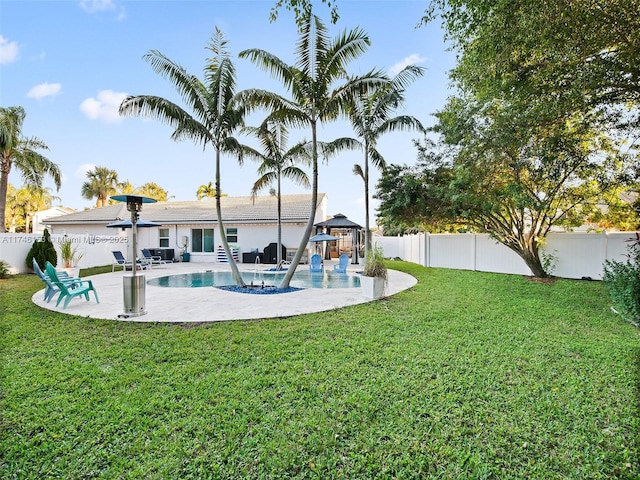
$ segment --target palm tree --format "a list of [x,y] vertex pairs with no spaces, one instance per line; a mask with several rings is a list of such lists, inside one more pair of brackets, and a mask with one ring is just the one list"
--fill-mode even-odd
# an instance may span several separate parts
[[59,197],[52,195],[50,188],[44,187],[44,188],[31,185],[26,185],[16,191],[16,200],[21,202],[25,218],[25,233],[29,233],[29,220],[35,212],[51,207],[52,201],[61,199]]
[[307,187],[311,186],[308,175],[295,164],[299,162],[309,165],[311,161],[308,142],[304,141],[299,142],[290,149],[286,149],[288,137],[287,129],[281,123],[272,123],[267,120],[259,127],[249,127],[244,130],[257,136],[263,149],[263,153],[250,149],[245,150],[246,155],[262,161],[257,172],[260,176],[255,182],[250,193],[254,200],[259,192],[275,183],[276,187],[274,193],[277,198],[277,266],[281,265],[282,257],[281,188],[281,182],[283,178],[289,179],[298,184]]
[[93,170],[88,171],[86,175],[89,181],[84,182],[81,188],[81,194],[82,198],[89,200],[96,198],[96,207],[100,208],[106,205],[110,196],[114,194],[118,185],[118,175],[116,171],[103,167],[96,166]]
[[235,130],[243,125],[245,108],[236,104],[236,71],[226,47],[227,43],[221,31],[217,28],[207,48],[213,55],[205,61],[204,81],[188,73],[185,69],[156,50],[149,51],[142,59],[150,63],[155,72],[168,79],[180,94],[192,113],[172,102],[161,97],[147,95],[129,96],[120,105],[120,114],[127,116],[141,116],[158,119],[175,129],[171,137],[175,140],[190,139],[206,148],[210,144],[215,150],[215,185],[216,211],[221,240],[234,277],[238,285],[245,285],[230,250],[222,220],[221,205],[220,170],[221,156],[222,152],[234,152],[238,154],[238,161],[242,161],[240,143],[231,135]]
[[204,198],[215,198],[216,194],[216,189],[211,181],[205,184],[199,186],[196,193],[198,201]]
[[425,131],[423,126],[419,120],[412,116],[403,115],[390,118],[395,109],[404,102],[404,90],[414,80],[423,74],[424,69],[413,65],[409,65],[396,75],[389,83],[373,89],[363,90],[357,95],[353,97],[349,111],[349,118],[355,133],[361,140],[360,145],[364,152],[363,167],[358,164],[354,165],[353,172],[361,177],[364,183],[365,203],[365,258],[371,247],[371,242],[369,202],[369,163],[379,170],[385,169],[386,163],[384,159],[377,149],[377,141],[382,135],[389,132],[415,129],[421,132]]
[[168,197],[168,192],[164,189],[154,182],[147,182],[138,189],[139,195],[145,196],[154,199],[158,201],[163,202],[167,201]]
[[[311,209],[308,223],[295,256],[281,284],[282,289],[287,287],[308,243],[315,219],[318,197],[318,148],[317,129],[319,123],[328,123],[346,114],[349,99],[360,88],[371,88],[387,82],[381,73],[372,71],[357,77],[348,77],[345,66],[367,50],[370,42],[366,34],[360,29],[346,31],[332,40],[328,38],[327,29],[316,15],[308,14],[304,20],[296,50],[297,60],[295,65],[290,66],[274,55],[260,49],[249,49],[238,54],[242,58],[247,58],[282,81],[293,97],[291,101],[269,91],[253,89],[243,92],[242,101],[251,108],[264,107],[272,111],[271,118],[279,121],[288,126],[307,126],[311,128],[312,190]],[[338,81],[343,83],[335,86]]]
[[116,189],[116,194],[121,195],[134,195],[138,194],[138,189],[128,180],[123,181],[125,182],[121,182],[117,184]]
[[7,196],[9,174],[13,165],[19,170],[26,184],[38,187],[43,187],[44,177],[52,177],[58,191],[61,185],[61,172],[58,166],[36,150],[48,150],[47,145],[41,140],[35,137],[28,138],[22,137],[22,127],[26,114],[22,107],[0,107],[0,233],[5,233],[5,212]]

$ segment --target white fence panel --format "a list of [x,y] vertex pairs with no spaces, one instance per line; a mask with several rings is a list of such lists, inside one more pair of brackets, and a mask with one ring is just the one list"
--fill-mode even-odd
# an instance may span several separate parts
[[474,235],[468,234],[433,234],[429,236],[429,257],[428,262],[429,266],[435,267],[470,270],[475,270],[475,242]]
[[[72,241],[77,247],[77,253],[83,256],[77,264],[82,268],[112,264],[114,259],[112,250],[121,250],[125,256],[129,259],[129,235],[95,235],[83,234],[81,235],[67,235],[66,238]],[[23,273],[32,271],[26,264],[26,258],[34,242],[43,238],[41,234],[0,234],[0,259],[9,265],[11,273]],[[58,266],[62,265],[59,250],[59,244],[65,239],[65,235],[51,235],[51,240],[58,253]]]
[[[517,254],[507,247],[498,243],[485,234],[419,234],[400,237],[378,237],[375,242],[384,247],[385,257],[396,257],[428,267],[474,270],[510,274],[531,275],[531,271]],[[602,279],[604,260],[624,261],[628,252],[628,240],[636,237],[634,232],[618,232],[614,233],[553,233],[547,236],[547,244],[542,251],[556,258],[552,274],[564,278],[575,278],[590,277],[594,279]]]
[[527,266],[521,257],[509,248],[493,239],[488,234],[474,234],[476,245],[476,252],[475,269],[481,271],[510,274],[531,275],[531,270]]
[[553,255],[557,260],[551,273],[556,276],[567,278],[576,278],[589,277],[596,279],[602,279],[602,267],[606,257],[607,234],[573,233],[552,233],[547,236],[547,244],[542,248],[541,259],[546,255]]

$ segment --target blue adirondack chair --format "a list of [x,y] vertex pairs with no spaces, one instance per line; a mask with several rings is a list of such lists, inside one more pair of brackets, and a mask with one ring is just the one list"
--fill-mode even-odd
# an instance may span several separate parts
[[59,290],[60,294],[56,303],[56,308],[64,298],[64,303],[63,308],[67,308],[68,305],[71,299],[78,296],[83,295],[88,302],[89,300],[89,292],[93,291],[97,303],[99,303],[97,292],[93,286],[91,280],[83,280],[77,279],[74,284],[63,282],[58,275],[55,269],[51,264],[46,264],[46,273],[53,284],[55,284]]
[[346,254],[341,254],[339,257],[339,263],[336,265],[334,265],[334,273],[346,273],[349,261],[349,256]]
[[310,270],[310,272],[323,272],[324,270],[324,264],[323,264],[321,256],[318,254],[313,254],[311,257],[309,266]]

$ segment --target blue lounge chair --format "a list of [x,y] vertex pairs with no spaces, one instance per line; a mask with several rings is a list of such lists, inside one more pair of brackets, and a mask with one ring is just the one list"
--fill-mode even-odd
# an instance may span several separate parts
[[172,264],[174,262],[171,260],[164,260],[159,256],[153,256],[149,249],[142,249],[141,251],[143,260],[149,263],[151,266],[156,265]]
[[[127,261],[121,251],[111,251],[115,259],[114,263],[112,263],[112,272],[115,271],[115,266],[122,266],[124,270],[132,270],[133,266],[132,262]],[[145,261],[137,261],[137,269],[145,270],[150,268],[150,264]]]
[[89,300],[89,292],[93,291],[97,303],[99,303],[97,292],[93,286],[91,280],[82,280],[76,279],[75,283],[72,284],[63,282],[59,277],[55,269],[51,264],[46,264],[46,272],[52,283],[56,285],[60,291],[60,294],[56,303],[56,308],[64,298],[64,303],[63,308],[66,309],[71,299],[78,296],[83,295],[88,302]]
[[[46,286],[44,294],[44,300],[48,303],[55,295],[59,290],[56,285],[52,282],[47,274],[43,272],[36,260],[35,261],[35,257],[32,262],[33,269],[37,276],[42,279]],[[73,283],[76,279],[71,277],[65,272],[57,272],[59,277],[61,281]]]
[[311,256],[310,265],[309,263],[310,272],[323,272],[324,270],[324,265],[321,256],[318,254],[314,254]]
[[346,254],[341,254],[339,257],[339,263],[336,265],[334,265],[334,273],[346,273],[349,261],[349,256]]

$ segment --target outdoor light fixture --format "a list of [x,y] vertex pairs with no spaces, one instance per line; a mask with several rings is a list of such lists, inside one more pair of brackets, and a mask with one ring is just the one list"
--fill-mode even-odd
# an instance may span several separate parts
[[156,199],[135,195],[117,195],[110,198],[116,201],[126,202],[127,209],[131,214],[132,240],[132,276],[125,275],[123,279],[124,313],[118,316],[125,318],[142,315],[146,314],[145,303],[145,274],[137,275],[137,224],[140,212],[144,203],[155,203]]

